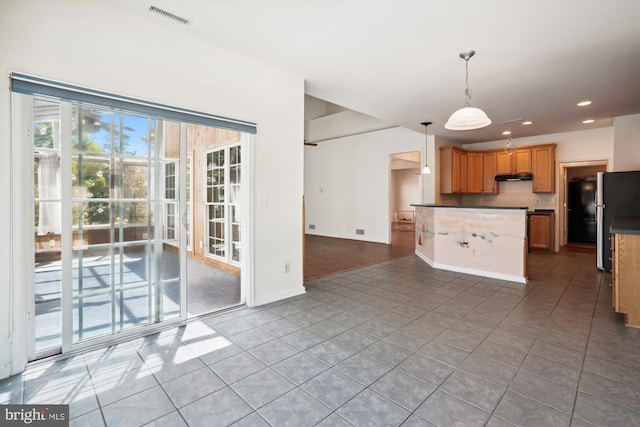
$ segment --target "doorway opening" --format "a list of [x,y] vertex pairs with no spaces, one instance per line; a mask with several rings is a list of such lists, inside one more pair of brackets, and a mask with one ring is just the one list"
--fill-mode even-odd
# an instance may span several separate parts
[[559,223],[560,247],[560,252],[569,252],[595,254],[596,250],[596,219],[595,215],[596,177],[597,172],[606,172],[608,160],[597,160],[593,161],[559,163],[562,183],[559,189],[560,205],[560,219]]
[[390,199],[390,212],[391,244],[400,244],[405,245],[409,242],[414,240],[415,230],[415,207],[410,204],[419,203],[422,199],[421,194],[422,190],[421,185],[421,152],[417,151],[390,154]]

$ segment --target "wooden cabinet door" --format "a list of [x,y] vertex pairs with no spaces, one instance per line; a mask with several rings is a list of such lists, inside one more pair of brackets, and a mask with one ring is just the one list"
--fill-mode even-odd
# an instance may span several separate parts
[[542,249],[551,251],[555,251],[555,214],[530,214],[528,217],[529,227],[528,231],[529,249]]
[[497,194],[499,190],[499,183],[495,181],[496,170],[496,166],[497,152],[484,152],[483,155],[483,187],[482,192],[486,194]]
[[441,147],[439,153],[439,166],[440,192],[442,194],[451,194],[454,192],[453,183],[453,147]]
[[506,151],[501,151],[496,153],[496,174],[508,174],[512,173],[512,154]]
[[555,193],[555,146],[544,145],[546,146],[534,147],[531,149],[532,153],[532,162],[533,182],[532,187],[534,193]]
[[533,249],[549,249],[551,244],[549,232],[550,226],[549,227],[550,216],[546,215],[529,215],[529,247]]
[[467,157],[466,153],[462,150],[457,149],[453,149],[452,156],[452,193],[456,194],[465,193],[467,190]]
[[439,164],[440,190],[440,194],[460,194],[467,192],[467,154],[464,150],[454,147],[441,147]]
[[526,149],[516,149],[513,154],[513,162],[512,167],[513,169],[513,173],[532,173],[532,153],[531,149]]
[[468,152],[467,155],[468,169],[467,167],[468,175],[468,187],[467,192],[473,194],[479,194],[483,193],[484,185],[484,154],[481,152]]
[[460,189],[459,193],[463,194],[468,192],[468,157],[467,152],[463,151],[461,153],[460,180]]

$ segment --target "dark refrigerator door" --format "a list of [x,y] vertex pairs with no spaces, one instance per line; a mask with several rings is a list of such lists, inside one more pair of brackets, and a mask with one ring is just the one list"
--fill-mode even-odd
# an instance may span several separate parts
[[611,243],[609,239],[610,235],[609,231],[613,217],[619,217],[640,218],[640,171],[635,171],[631,172],[612,172],[603,174],[603,186],[602,193],[604,206],[603,211],[602,244],[602,251],[603,269],[606,271],[611,271]]
[[569,183],[568,200],[568,240],[572,242],[585,242],[596,243],[596,220],[595,216],[596,208],[595,204],[596,190],[596,181],[574,181]]

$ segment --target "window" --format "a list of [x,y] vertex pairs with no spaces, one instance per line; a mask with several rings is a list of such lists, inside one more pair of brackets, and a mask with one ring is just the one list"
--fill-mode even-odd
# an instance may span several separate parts
[[233,264],[240,264],[240,250],[241,240],[240,235],[241,219],[241,155],[240,145],[232,145],[206,153],[206,194],[207,216],[207,252],[209,256]]

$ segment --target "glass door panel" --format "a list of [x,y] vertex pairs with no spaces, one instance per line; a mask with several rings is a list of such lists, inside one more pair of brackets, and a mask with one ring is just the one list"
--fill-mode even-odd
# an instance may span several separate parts
[[61,267],[61,235],[62,231],[61,214],[62,195],[60,174],[61,154],[61,109],[59,103],[40,100],[35,100],[33,104],[33,191],[34,202],[33,206],[34,230],[34,282],[33,286],[34,298],[34,348],[37,353],[60,347],[62,342],[61,324],[62,320],[61,313],[62,284]]
[[[69,135],[61,135],[61,102],[34,98],[33,184],[34,194],[34,346],[32,358],[61,351],[66,342],[70,343],[65,352],[85,340],[110,336],[131,328],[183,317],[184,271],[180,257],[186,254],[186,238],[182,244],[180,214],[186,201],[179,198],[180,141],[171,139],[164,130],[169,123],[153,118],[111,110],[107,108],[66,103]],[[66,289],[61,278],[70,277]],[[68,307],[69,314],[65,316],[63,307]],[[64,225],[65,211],[69,222]]]

